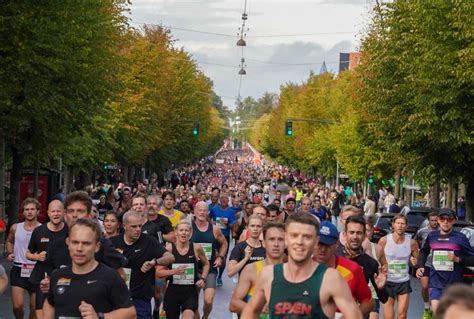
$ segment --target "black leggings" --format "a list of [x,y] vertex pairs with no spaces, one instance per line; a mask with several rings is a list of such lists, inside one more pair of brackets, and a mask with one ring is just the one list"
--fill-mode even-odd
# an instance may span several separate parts
[[196,286],[182,285],[184,286],[173,285],[169,285],[166,291],[164,298],[164,310],[166,311],[166,315],[167,319],[179,319],[181,314],[185,310],[190,310],[196,312],[198,308],[199,303],[198,294],[198,290]]

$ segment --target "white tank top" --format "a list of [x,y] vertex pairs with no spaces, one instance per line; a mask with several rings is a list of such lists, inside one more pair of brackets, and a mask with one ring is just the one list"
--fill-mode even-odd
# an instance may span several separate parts
[[25,222],[19,223],[18,222],[15,233],[14,246],[14,264],[21,267],[21,264],[27,264],[34,265],[36,262],[28,260],[25,255],[29,244],[32,233],[32,231],[27,231],[24,227]]
[[409,273],[409,261],[411,253],[411,236],[406,234],[405,235],[405,241],[401,244],[397,244],[393,239],[393,234],[389,234],[387,237],[387,242],[384,249],[385,256],[388,263],[388,276],[387,281],[397,283],[402,283],[410,280]]

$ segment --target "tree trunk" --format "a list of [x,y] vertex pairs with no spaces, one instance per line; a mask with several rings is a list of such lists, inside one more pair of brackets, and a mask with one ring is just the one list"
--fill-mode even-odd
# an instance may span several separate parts
[[134,181],[135,171],[135,166],[130,165],[128,168],[128,185],[132,185],[133,181]]
[[465,183],[466,205],[466,220],[471,221],[473,221],[474,211],[474,177],[470,177],[472,178],[467,179]]
[[35,158],[34,164],[33,177],[33,198],[38,198],[39,179],[39,171],[40,167],[38,158]]
[[4,188],[5,182],[5,138],[2,136],[0,136],[0,216],[4,221],[5,219],[5,186]]
[[453,182],[449,181],[447,185],[447,188],[448,186],[446,197],[445,204],[444,206],[449,208],[453,208],[453,199],[454,191]]
[[129,171],[129,166],[127,165],[122,165],[122,171],[123,179],[123,183],[127,185],[129,184],[129,175],[128,177]]
[[439,181],[435,180],[437,181],[432,182],[429,187],[429,206],[431,207],[435,207],[439,208],[440,206],[440,185]]
[[66,166],[64,176],[64,194],[67,195],[71,192],[71,188],[73,179],[73,168],[71,167]]
[[9,221],[9,225],[18,222],[19,200],[19,191],[21,179],[22,162],[23,156],[21,155],[16,147],[12,146],[12,166],[10,178],[10,189],[9,208],[8,213]]
[[400,181],[401,173],[400,168],[397,168],[395,174],[394,179],[395,177],[395,183],[394,196],[396,199],[400,199]]

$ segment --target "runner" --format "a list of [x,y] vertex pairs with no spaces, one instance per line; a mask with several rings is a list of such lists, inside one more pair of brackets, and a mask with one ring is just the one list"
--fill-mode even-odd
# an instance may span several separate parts
[[[348,217],[356,215],[360,215],[358,208],[354,206],[350,205],[347,205],[342,208],[338,218],[339,224],[336,226],[341,230],[339,234],[339,244],[343,246],[347,246],[347,243],[343,234],[344,234],[344,230],[346,221]],[[370,241],[366,238],[365,238],[362,244],[363,250],[364,248],[364,253],[372,257],[372,253]]]
[[456,219],[454,211],[448,210],[442,210],[438,216],[439,230],[435,231],[429,233],[420,251],[420,255],[417,263],[419,267],[416,274],[418,278],[422,277],[425,270],[424,266],[431,251],[433,257],[432,262],[432,267],[429,272],[429,292],[431,303],[431,307],[434,314],[436,313],[439,302],[443,292],[449,285],[463,281],[463,266],[474,266],[472,262],[474,258],[474,251],[465,235],[452,229]]
[[44,304],[44,319],[63,318],[97,318],[102,319],[106,317],[119,318],[136,318],[136,312],[130,299],[130,295],[124,282],[114,270],[98,262],[93,258],[99,249],[101,233],[99,224],[89,219],[78,219],[70,228],[69,237],[67,239],[72,265],[59,269],[53,273],[47,299]]
[[[167,250],[171,252],[176,259],[169,270],[162,267],[158,267],[157,274],[164,278],[168,277],[168,284],[164,300],[164,307],[167,319],[179,319],[182,312],[182,319],[192,319],[197,311],[199,303],[198,296],[198,289],[204,288],[209,271],[209,262],[202,247],[198,244],[190,242],[192,231],[192,224],[187,220],[180,220],[175,229],[177,240],[176,244],[167,244]],[[202,274],[198,274],[199,262],[202,266]]]
[[169,190],[164,192],[163,192],[162,196],[163,204],[163,209],[159,211],[159,214],[168,217],[171,223],[173,228],[175,228],[178,222],[186,217],[181,211],[174,209],[174,208],[176,204],[176,196],[174,192]]
[[[220,227],[229,247],[233,228],[236,223],[235,216],[232,209],[230,209],[229,204],[229,197],[227,193],[222,192],[219,197],[219,201],[220,205],[213,208],[210,212],[210,216],[216,225]],[[225,269],[226,259],[224,259],[223,264],[219,267],[218,271],[217,280],[217,287],[223,286],[222,277],[223,273]],[[225,258],[227,255],[228,251],[226,251]]]
[[250,301],[243,310],[241,318],[245,319],[252,318],[258,318],[267,302],[270,313],[270,318],[282,318],[305,319],[316,318],[321,319],[334,318],[336,307],[341,309],[345,319],[362,319],[361,314],[351,295],[346,283],[337,271],[313,261],[311,257],[315,246],[318,244],[319,226],[316,219],[306,214],[294,214],[288,218],[285,240],[288,250],[288,263],[282,264],[265,266],[257,280],[256,288]]
[[[328,221],[325,221],[321,223],[319,244],[314,248],[314,255],[313,259],[319,263],[331,268],[336,269],[341,275],[347,283],[353,298],[359,304],[359,308],[365,318],[366,318],[374,306],[371,292],[369,288],[363,272],[361,268],[357,263],[343,257],[336,255],[338,235],[336,226]],[[336,318],[340,318],[341,314],[340,307],[336,313]]]
[[[263,228],[263,234],[266,251],[266,257],[264,260],[260,260],[246,266],[241,272],[237,286],[234,291],[229,306],[229,310],[240,315],[248,301],[249,302],[255,290],[255,286],[257,279],[261,272],[264,266],[271,265],[281,264],[284,258],[285,242],[285,227],[283,223],[269,222]],[[263,312],[259,317],[266,316]]]
[[[217,268],[222,264],[225,259],[225,255],[228,249],[227,246],[227,242],[219,227],[209,222],[208,203],[201,201],[196,204],[194,211],[195,220],[192,224],[193,230],[191,240],[192,243],[197,243],[203,248],[207,258],[210,262],[210,270],[206,279],[206,283],[204,287],[203,314],[203,318],[207,319],[212,311],[214,296],[215,298],[216,284]],[[195,317],[199,318],[199,311],[196,311]],[[217,246],[219,245],[218,254],[216,258]]]
[[388,276],[385,288],[389,297],[388,301],[383,305],[384,319],[393,319],[395,315],[394,306],[397,300],[397,314],[399,319],[406,319],[409,305],[409,296],[412,291],[410,283],[409,264],[415,265],[419,250],[418,245],[415,240],[411,239],[411,236],[405,233],[408,224],[407,217],[402,214],[397,214],[392,220],[392,225],[393,233],[385,236],[380,239],[378,243],[378,258],[381,263],[388,271]]
[[40,282],[45,276],[45,270],[43,262],[46,258],[46,254],[50,243],[56,240],[64,240],[68,233],[68,229],[63,220],[64,214],[65,212],[63,203],[58,200],[54,200],[49,203],[47,213],[49,220],[49,222],[38,227],[33,230],[26,254],[26,259],[36,262],[36,263],[29,279],[30,282],[34,285],[36,294],[35,306],[36,312],[36,317],[39,319],[43,319],[43,306],[46,294],[42,293],[39,286]]
[[25,291],[29,293],[30,301],[30,306],[29,319],[35,318],[35,287],[29,280],[32,271],[35,265],[35,262],[28,260],[25,255],[34,229],[41,225],[37,219],[40,209],[40,204],[35,198],[26,198],[22,204],[22,209],[24,222],[13,224],[10,229],[6,242],[7,259],[14,264],[10,273],[10,280],[12,291],[12,298],[13,312],[16,319],[24,319],[24,295]]
[[346,238],[347,244],[345,247],[341,246],[337,246],[336,253],[338,256],[342,256],[357,263],[361,267],[366,281],[369,285],[372,297],[374,299],[375,305],[371,312],[375,312],[378,314],[380,307],[380,303],[386,303],[388,296],[385,290],[385,285],[387,277],[387,273],[380,267],[378,261],[363,252],[362,243],[366,237],[366,223],[363,217],[359,215],[347,217],[344,234]]
[[[263,225],[265,225],[267,220],[267,216],[271,215],[270,214],[269,208],[260,204],[254,204],[253,207],[252,211],[252,215],[256,215],[260,217],[263,222]],[[243,242],[251,237],[247,226],[243,231],[239,239],[239,243]],[[263,241],[263,237],[261,233],[260,238],[260,240]]]
[[228,276],[231,277],[238,273],[240,274],[241,270],[248,264],[265,259],[265,249],[261,240],[259,239],[262,232],[263,222],[259,215],[255,214],[249,217],[247,229],[248,229],[249,238],[246,240],[237,244],[233,249],[230,256],[228,270]]
[[104,213],[104,237],[108,239],[110,239],[110,238],[118,235],[120,230],[121,224],[120,220],[117,213],[114,211],[108,211]]
[[[422,286],[421,293],[424,305],[423,319],[430,319],[432,316],[432,312],[430,307],[429,296],[429,278],[430,270],[432,266],[432,254],[430,254],[427,259],[424,269],[423,275],[420,279],[421,285]],[[423,247],[424,243],[430,232],[438,230],[439,227],[438,222],[438,217],[436,212],[430,212],[427,217],[428,225],[418,230],[415,236],[415,240],[421,242],[420,247]]]
[[153,284],[154,280],[154,266],[159,265],[169,266],[174,260],[173,255],[166,251],[164,247],[155,238],[141,233],[141,229],[143,224],[143,214],[138,212],[130,211],[123,215],[124,234],[113,237],[111,241],[116,248],[126,257],[127,261],[124,269],[126,274],[126,281],[137,312],[138,317],[151,318],[152,314],[151,307],[151,299],[154,294]]
[[4,269],[3,265],[0,265],[0,295],[4,293],[8,286],[8,276],[7,276],[5,268]]

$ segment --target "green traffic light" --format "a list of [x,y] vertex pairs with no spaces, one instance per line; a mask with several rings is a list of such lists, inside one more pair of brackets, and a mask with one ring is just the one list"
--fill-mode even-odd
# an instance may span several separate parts
[[287,135],[292,135],[293,133],[293,131],[292,130],[288,130],[287,133]]
[[374,183],[374,179],[373,178],[369,178],[368,181],[369,184],[373,184]]

